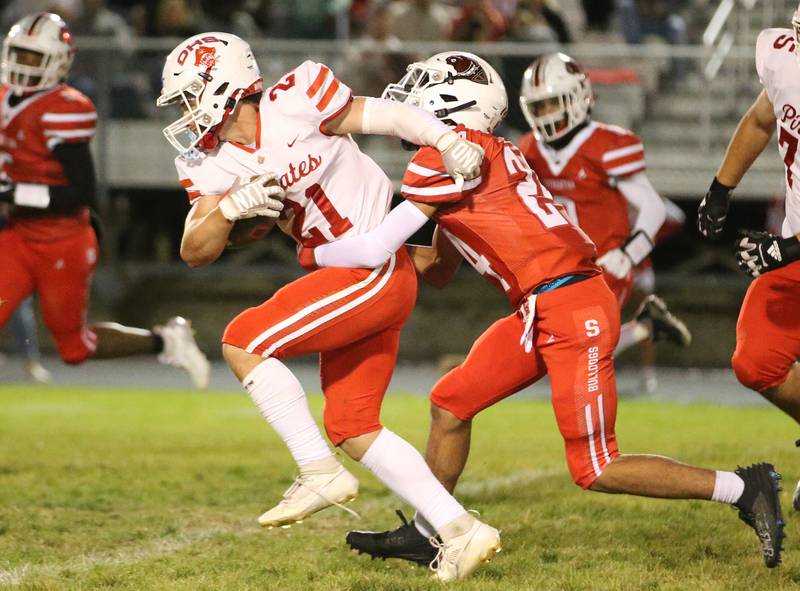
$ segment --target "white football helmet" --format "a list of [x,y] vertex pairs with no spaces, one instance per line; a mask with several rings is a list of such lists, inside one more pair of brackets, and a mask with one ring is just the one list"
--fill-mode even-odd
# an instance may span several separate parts
[[[563,137],[589,118],[594,101],[594,96],[589,79],[578,63],[570,57],[562,53],[555,53],[541,56],[534,60],[524,73],[521,88],[520,105],[527,122],[540,139],[550,142]],[[558,99],[558,108],[550,112],[548,104],[552,99]],[[545,110],[546,114],[536,115],[539,110]]]
[[398,83],[388,85],[382,94],[383,98],[411,104],[433,113],[436,117],[454,125],[461,124],[470,129],[486,132],[491,132],[502,120],[507,112],[507,94],[503,83],[498,74],[488,62],[473,54],[465,52],[443,52],[435,55],[422,62],[416,62],[409,65],[406,73]]
[[[33,92],[53,87],[60,83],[67,75],[73,60],[76,49],[72,42],[72,36],[65,22],[56,14],[41,12],[24,17],[12,26],[3,43],[0,61],[0,82],[8,85],[12,93],[21,94]],[[30,55],[25,52],[30,52],[36,56]]]
[[180,153],[186,153],[196,148],[205,151],[213,150],[218,143],[217,135],[221,125],[233,111],[240,100],[248,96],[262,91],[262,80],[259,68],[249,44],[237,36],[219,32],[209,32],[193,36],[182,42],[167,56],[162,75],[162,90],[156,106],[179,105],[184,112],[181,117],[163,129],[164,136]]

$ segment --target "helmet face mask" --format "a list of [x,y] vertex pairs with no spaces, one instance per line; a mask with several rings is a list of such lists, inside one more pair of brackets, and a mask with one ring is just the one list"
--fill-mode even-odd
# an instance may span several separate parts
[[416,62],[409,65],[406,73],[398,83],[388,85],[382,94],[382,98],[405,103],[427,110],[446,123],[453,125],[462,124],[468,128],[490,133],[500,122],[507,112],[507,97],[504,86],[497,73],[489,64],[479,57],[465,52],[446,52],[437,54],[422,62]]
[[590,81],[578,64],[568,56],[561,54],[549,54],[538,58],[529,66],[524,75],[521,88],[520,105],[527,122],[540,140],[552,142],[564,137],[577,127],[589,119],[594,100]]
[[197,156],[197,151],[207,152],[213,150],[219,143],[219,131],[241,99],[262,92],[262,80],[258,66],[248,44],[235,35],[212,32],[193,36],[180,44],[167,56],[162,75],[162,91],[156,102],[158,107],[179,105],[182,115],[162,130],[165,137],[176,150],[187,157]]
[[75,49],[72,45],[72,37],[65,23],[59,16],[49,13],[39,13],[25,17],[12,26],[3,43],[0,59],[0,82],[7,84],[13,94],[21,95],[51,88],[57,85],[67,76],[73,60]]

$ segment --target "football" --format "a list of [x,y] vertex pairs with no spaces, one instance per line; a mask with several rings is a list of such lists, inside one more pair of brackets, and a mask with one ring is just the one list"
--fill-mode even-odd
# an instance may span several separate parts
[[255,217],[237,220],[234,224],[229,234],[226,248],[231,249],[240,248],[262,239],[266,237],[275,225],[276,219],[263,216],[255,216]]

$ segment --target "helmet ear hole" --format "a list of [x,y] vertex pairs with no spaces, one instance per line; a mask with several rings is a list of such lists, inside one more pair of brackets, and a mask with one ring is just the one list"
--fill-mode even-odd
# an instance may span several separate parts
[[224,94],[230,84],[227,82],[225,82],[217,88],[217,89],[214,93],[215,96],[218,96]]

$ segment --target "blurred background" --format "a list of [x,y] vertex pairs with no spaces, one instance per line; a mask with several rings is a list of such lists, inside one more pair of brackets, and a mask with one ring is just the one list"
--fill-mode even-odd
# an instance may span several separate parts
[[[277,233],[250,247],[230,252],[210,268],[190,270],[178,258],[178,247],[188,204],[173,167],[174,151],[160,133],[170,115],[156,112],[163,58],[181,39],[204,30],[224,30],[241,36],[253,45],[267,85],[306,59],[325,62],[359,95],[379,95],[387,83],[399,80],[409,62],[448,49],[469,50],[486,58],[500,71],[509,93],[510,113],[499,133],[514,140],[528,130],[517,100],[521,75],[534,56],[559,49],[573,55],[588,69],[597,97],[594,119],[633,128],[644,140],[649,175],[656,188],[685,212],[686,224],[657,247],[653,256],[657,291],[694,331],[695,343],[686,351],[659,344],[658,365],[677,367],[730,367],[736,316],[749,279],[736,270],[732,247],[737,227],[779,227],[783,214],[783,165],[774,146],[767,149],[737,190],[723,241],[713,246],[699,241],[694,225],[696,207],[713,177],[735,125],[761,89],[754,68],[755,38],[764,27],[789,27],[796,0],[467,0],[460,2],[437,0],[13,0],[4,2],[0,18],[3,31],[24,14],[44,9],[61,15],[72,28],[79,49],[69,82],[93,98],[99,111],[98,134],[93,144],[99,175],[101,215],[105,224],[101,264],[95,279],[90,318],[149,326],[177,313],[192,319],[202,348],[219,359],[219,338],[227,322],[242,309],[261,302],[286,281],[301,274],[291,241]],[[405,362],[435,362],[445,353],[465,353],[472,341],[496,318],[509,313],[505,298],[465,266],[452,287],[442,291],[422,286],[418,305],[403,334],[402,357]],[[397,143],[379,138],[358,139],[397,184],[410,156]],[[0,332],[0,353],[15,354],[12,336]],[[620,363],[637,365],[639,352],[628,352]],[[44,330],[40,330],[44,352],[53,349]],[[0,379],[11,370],[8,362],[0,368]]]

